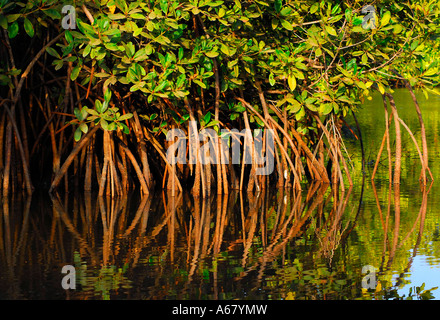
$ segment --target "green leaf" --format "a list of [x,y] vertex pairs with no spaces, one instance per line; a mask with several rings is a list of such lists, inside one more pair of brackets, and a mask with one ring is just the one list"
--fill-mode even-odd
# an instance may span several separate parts
[[279,13],[282,7],[282,2],[284,1],[280,0],[275,0],[274,3],[276,12]]
[[123,131],[125,134],[129,134],[130,132],[129,128],[128,127],[128,126],[123,123],[121,123],[117,124],[123,128]]
[[203,119],[205,123],[205,125],[208,124],[211,118],[211,112],[208,111],[208,112],[204,117]]
[[78,66],[74,67],[71,73],[70,77],[72,81],[75,81],[77,78],[81,69],[81,66],[80,65],[76,65]]
[[310,9],[310,13],[313,14],[317,12],[319,8],[320,3],[319,2],[315,2],[311,7]]
[[208,56],[210,58],[214,58],[218,56],[219,54],[218,52],[214,51],[209,51],[211,52],[207,52],[205,53],[207,57]]
[[394,25],[393,29],[393,33],[396,34],[400,33],[403,29],[403,26],[399,24],[395,25]]
[[367,64],[368,60],[368,56],[365,54],[363,54],[361,60],[364,65]]
[[170,44],[171,42],[171,40],[169,38],[162,35],[159,35],[159,36],[155,38],[155,42],[156,41],[161,44],[164,45]]
[[226,13],[225,9],[223,7],[219,9],[218,14],[219,18],[222,18]]
[[140,13],[134,13],[129,16],[133,19],[146,20],[146,17]]
[[34,30],[33,26],[31,22],[28,18],[25,18],[24,21],[24,28],[27,34],[32,38],[34,35]]
[[82,119],[86,119],[87,116],[89,112],[89,109],[85,107],[84,106],[81,110],[80,114],[81,114]]
[[3,74],[0,74],[0,85],[6,85],[11,82],[10,78],[7,76]]
[[155,87],[154,92],[158,92],[163,91],[168,84],[168,82],[169,81],[165,80],[161,82],[160,83],[159,85]]
[[332,8],[331,15],[335,15],[338,11],[340,7],[340,6],[341,5],[337,4]]
[[207,3],[208,6],[213,7],[217,7],[223,4],[224,2],[225,1],[220,1],[221,0],[217,1],[211,1]]
[[383,95],[385,93],[385,89],[381,83],[377,83],[378,88],[379,92]]
[[361,17],[355,17],[357,18],[353,19],[353,24],[354,26],[358,26],[362,24],[363,20],[363,18]]
[[102,35],[108,36],[114,38],[120,38],[121,36],[121,30],[114,28],[112,29],[110,29],[102,33]]
[[225,54],[229,56],[230,54],[229,48],[224,44],[222,43],[220,46],[220,50]]
[[102,129],[106,130],[110,130],[109,129],[108,127],[109,127],[108,123],[105,119],[101,118],[100,120],[100,124],[102,128]]
[[19,26],[17,21],[15,21],[15,22],[9,25],[8,28],[8,37],[11,39],[15,38],[18,33],[19,29]]
[[127,13],[128,9],[126,2],[127,1],[121,0],[114,0],[114,3],[118,8],[119,9],[124,13]]
[[51,18],[55,20],[57,19],[61,19],[62,18],[61,14],[58,10],[52,9],[47,9],[42,11],[44,12],[44,13]]
[[135,52],[135,47],[132,42],[130,42],[125,45],[125,50],[128,57],[131,58],[134,56]]
[[78,128],[79,129],[85,134],[88,132],[88,127],[86,123],[81,123]]
[[8,26],[8,22],[6,17],[4,15],[0,15],[0,27],[1,27],[6,30],[7,30]]
[[428,70],[424,73],[424,76],[431,76],[435,74],[438,74],[438,69],[436,68],[432,68]]
[[295,117],[297,121],[299,121],[304,117],[306,113],[305,112],[305,108],[303,107],[301,107],[299,111],[296,113]]
[[20,14],[10,14],[6,16],[8,24],[9,23],[11,23],[15,21],[20,17],[23,15]]
[[291,23],[286,20],[282,19],[280,20],[283,27],[289,31],[292,31],[293,29],[292,23]]
[[129,113],[128,113],[126,114],[125,114],[118,118],[118,121],[124,121],[129,119],[133,117],[133,114]]
[[112,93],[110,89],[107,89],[104,94],[104,101],[109,102],[111,98]]
[[101,109],[101,113],[105,113],[106,109],[107,111],[108,106],[108,102],[106,101],[105,100],[102,104]]
[[294,91],[296,87],[297,83],[296,84],[296,79],[293,75],[289,75],[288,80],[288,84],[291,91]]
[[168,9],[168,0],[160,0],[160,5],[161,9],[165,15],[166,13],[167,15]]
[[81,138],[82,134],[82,132],[80,128],[79,126],[75,131],[74,134],[74,139],[77,143]]
[[87,45],[84,49],[83,53],[82,54],[84,58],[85,56],[86,58],[87,54],[88,56],[91,50],[91,46],[89,45]]
[[97,100],[95,102],[95,109],[98,113],[102,113],[105,111],[102,111],[102,105],[101,101]]
[[286,110],[293,114],[298,112],[300,110],[301,106],[301,104],[297,101],[293,101],[295,102],[287,106]]
[[117,44],[109,42],[105,42],[104,44],[105,48],[111,51],[120,51],[119,46]]
[[283,8],[280,12],[281,15],[286,17],[290,15],[292,13],[293,9],[289,7],[284,7],[286,8]]
[[337,33],[335,29],[333,27],[329,26],[325,26],[325,28],[328,34],[329,32],[329,34],[334,36],[337,37]]
[[274,77],[273,73],[270,73],[269,78],[269,82],[272,87],[276,82],[274,78]]
[[321,104],[320,109],[320,113],[324,115],[326,115],[330,113],[333,109],[333,105],[330,103],[323,103],[325,104]]
[[70,45],[73,41],[73,36],[71,31],[69,30],[65,30],[65,38],[66,40]]
[[116,14],[108,14],[108,18],[112,20],[116,20],[125,19],[126,17],[126,15],[122,13],[118,13]]
[[382,27],[386,26],[389,22],[391,18],[391,13],[392,12],[388,11],[382,16],[381,21],[381,27]]
[[141,48],[143,49],[138,50],[134,56],[133,57],[134,60],[137,61],[143,61],[147,59],[148,57],[147,53],[146,52],[146,48]]
[[207,87],[203,82],[195,79],[192,81],[197,84],[204,89],[208,88]]
[[74,114],[79,121],[81,121],[85,118],[83,118],[81,113],[79,109],[78,108],[74,108]]
[[[99,116],[99,113],[95,110],[93,109],[83,108],[83,110],[86,109],[87,113],[91,115],[97,117],[95,116]],[[89,117],[86,119],[90,120],[90,117]]]
[[46,52],[50,54],[52,56],[56,58],[61,59],[61,57],[57,51],[53,48],[52,47],[48,47],[47,49],[46,47]]

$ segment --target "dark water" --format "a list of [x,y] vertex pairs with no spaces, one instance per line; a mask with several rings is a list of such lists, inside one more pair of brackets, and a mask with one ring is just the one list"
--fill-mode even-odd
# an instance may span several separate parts
[[[363,105],[358,117],[361,124],[367,160],[366,175],[363,180],[359,143],[347,130],[346,135],[347,160],[354,169],[352,188],[346,182],[344,193],[340,189],[336,201],[331,187],[315,184],[301,190],[267,190],[252,196],[233,193],[228,196],[196,201],[189,195],[172,197],[164,193],[141,199],[135,195],[115,200],[86,195],[57,196],[53,199],[35,194],[30,200],[19,196],[2,202],[0,225],[0,299],[345,299],[440,298],[439,290],[429,290],[440,285],[440,244],[439,181],[423,189],[418,182],[421,168],[417,151],[408,135],[404,134],[404,158],[401,187],[389,187],[387,175],[387,160],[383,157],[374,184],[369,180],[385,128],[383,105],[379,96]],[[440,177],[438,134],[440,99],[432,96],[429,100],[419,96],[427,130],[430,153],[430,167],[434,178]],[[395,93],[400,115],[419,139],[420,133],[418,122],[409,94],[400,90]],[[65,265],[73,265],[76,271],[76,289],[63,290],[61,269]],[[364,266],[374,267],[376,272],[367,278],[378,281],[374,289],[363,288]],[[347,122],[354,125],[349,116]]]

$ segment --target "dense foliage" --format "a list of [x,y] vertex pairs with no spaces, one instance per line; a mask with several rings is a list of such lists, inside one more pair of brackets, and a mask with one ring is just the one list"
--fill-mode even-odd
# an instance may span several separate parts
[[[392,87],[399,81],[412,88],[435,93],[438,80],[437,41],[439,4],[435,1],[389,1],[371,4],[374,11],[365,9],[366,3],[361,1],[240,1],[202,0],[180,1],[58,1],[46,0],[23,2],[0,0],[0,27],[2,39],[0,74],[2,114],[0,147],[3,176],[20,177],[13,184],[31,189],[29,168],[42,167],[33,180],[41,180],[43,173],[53,172],[50,183],[55,189],[72,164],[76,179],[84,179],[85,188],[90,190],[96,183],[101,193],[118,194],[138,183],[144,193],[151,192],[154,183],[175,190],[191,187],[195,195],[209,193],[213,187],[225,194],[230,187],[250,190],[262,188],[269,182],[298,188],[306,179],[344,184],[343,177],[351,184],[349,163],[343,152],[343,143],[340,133],[345,117],[354,116],[358,105],[376,89],[389,99],[398,131],[399,121],[392,99]],[[275,150],[266,147],[266,154],[275,151],[276,173],[267,177],[255,175],[256,163],[238,168],[231,165],[175,165],[168,163],[165,154],[170,143],[165,134],[174,127],[184,130],[188,137],[209,126],[219,132],[223,128],[271,129],[275,131]],[[76,9],[74,22],[66,9],[67,4]],[[427,151],[423,147],[422,164],[427,170]],[[11,163],[12,152],[22,162]],[[10,182],[3,182],[4,192],[8,193]],[[50,149],[44,148],[46,139],[50,140]],[[64,29],[62,24],[72,26],[76,29]],[[361,133],[350,129],[359,139]],[[189,125],[197,120],[197,129]],[[52,168],[45,165],[51,158]]]

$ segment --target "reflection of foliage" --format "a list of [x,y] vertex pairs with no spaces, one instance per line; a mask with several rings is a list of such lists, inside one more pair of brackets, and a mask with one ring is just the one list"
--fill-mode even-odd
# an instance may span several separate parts
[[275,275],[269,279],[268,286],[270,286],[271,282],[275,283],[281,280],[282,281],[289,283],[289,287],[294,290],[289,292],[286,298],[291,299],[295,298],[298,299],[326,299],[330,298],[337,299],[346,299],[351,296],[350,293],[354,288],[354,283],[349,284],[352,281],[345,279],[348,277],[342,272],[334,270],[323,264],[316,265],[314,269],[310,269],[304,270],[304,264],[297,259],[294,260],[294,261],[277,270]]
[[80,287],[76,289],[79,291],[90,292],[96,296],[100,296],[105,300],[109,300],[113,292],[115,293],[120,289],[129,289],[133,286],[131,282],[125,275],[128,269],[128,264],[124,264],[122,268],[112,265],[110,266],[104,265],[98,270],[97,268],[89,269],[87,267],[87,263],[81,260],[79,253],[75,251],[74,257],[75,265],[77,272],[77,282]]
[[415,300],[413,299],[422,300],[431,300],[435,298],[431,292],[439,288],[437,287],[425,290],[425,282],[421,286],[413,287],[409,288],[408,296],[405,294],[400,295],[397,288],[387,288],[373,294],[369,296],[369,293],[364,292],[364,297],[368,295],[370,299],[372,297],[378,300]]

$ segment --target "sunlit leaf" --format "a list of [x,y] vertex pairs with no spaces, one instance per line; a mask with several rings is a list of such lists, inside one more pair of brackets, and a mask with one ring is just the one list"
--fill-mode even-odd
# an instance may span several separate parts
[[381,27],[382,27],[386,26],[389,22],[391,18],[391,13],[390,11],[386,11],[382,17],[381,20]]
[[28,18],[25,18],[24,21],[24,28],[27,34],[32,38],[34,35],[34,28],[31,22]]
[[296,87],[297,83],[296,82],[296,78],[292,75],[291,74],[288,78],[288,84],[291,91],[294,91]]

